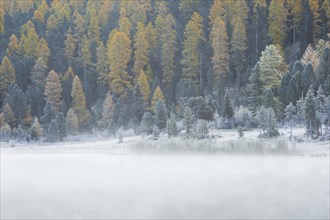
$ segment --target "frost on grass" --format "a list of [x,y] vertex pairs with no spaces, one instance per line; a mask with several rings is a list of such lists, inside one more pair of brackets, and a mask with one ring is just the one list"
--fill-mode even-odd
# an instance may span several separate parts
[[190,139],[172,138],[166,141],[147,141],[145,140],[137,142],[131,145],[131,149],[134,151],[165,152],[188,152],[195,153],[193,152],[212,153],[242,153],[247,154],[280,153],[289,153],[289,143],[286,138],[279,137],[281,138],[265,139],[254,139],[242,138],[235,140],[230,140],[222,142],[219,142],[215,139],[204,139],[198,140],[194,139]]

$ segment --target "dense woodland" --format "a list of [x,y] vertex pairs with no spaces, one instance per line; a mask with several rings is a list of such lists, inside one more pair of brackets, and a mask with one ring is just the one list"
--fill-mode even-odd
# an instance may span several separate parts
[[265,136],[278,136],[276,127],[287,122],[291,125],[298,124],[306,126],[306,134],[316,138],[329,131],[330,113],[330,0],[168,0],[143,0],[129,1],[105,0],[0,0],[0,73],[1,113],[0,122],[2,138],[24,138],[29,135],[33,140],[46,136],[48,141],[61,141],[68,133],[73,135],[87,132],[108,130],[110,136],[132,127],[136,133],[153,133],[155,137],[162,131],[167,131],[169,136],[176,136],[178,132],[177,121],[183,121],[185,133],[202,137],[207,136],[207,122],[220,121],[219,128],[245,128],[260,127]]

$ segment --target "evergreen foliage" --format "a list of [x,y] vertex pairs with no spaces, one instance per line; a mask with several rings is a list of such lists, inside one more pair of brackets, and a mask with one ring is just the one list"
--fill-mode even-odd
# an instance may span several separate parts
[[175,117],[174,113],[173,112],[170,114],[170,118],[171,119],[167,120],[167,132],[169,137],[175,136],[174,137],[178,136],[178,130]]
[[151,134],[153,130],[153,127],[155,123],[155,121],[153,117],[150,112],[145,112],[142,118],[141,125],[141,132],[144,133]]
[[67,125],[66,123],[66,119],[63,113],[61,112],[60,112],[56,115],[55,120],[58,130],[59,138],[60,142],[61,141],[68,135]]
[[192,110],[187,106],[184,111],[183,120],[185,128],[185,131],[187,136],[191,136],[193,132],[193,131],[194,117]]
[[37,140],[41,137],[42,137],[44,131],[40,124],[39,123],[38,118],[36,117],[33,122],[31,126],[30,135],[31,135],[31,139],[33,140]]
[[50,142],[56,142],[60,140],[60,138],[59,129],[55,120],[53,119],[50,123],[48,127],[47,134],[47,141]]

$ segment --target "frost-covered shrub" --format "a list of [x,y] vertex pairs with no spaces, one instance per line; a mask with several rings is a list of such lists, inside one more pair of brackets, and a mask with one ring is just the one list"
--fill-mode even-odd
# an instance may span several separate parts
[[240,138],[244,137],[244,131],[243,127],[239,126],[238,127],[238,135]]
[[208,127],[207,126],[207,122],[204,120],[202,120],[198,122],[197,137],[200,139],[208,138],[207,137],[209,133]]
[[109,137],[110,136],[115,136],[117,129],[115,124],[112,119],[111,119],[109,123],[107,129]]
[[252,113],[248,108],[241,106],[235,109],[235,117],[234,115],[235,121],[235,126],[240,126],[244,127],[249,128],[253,127],[253,118]]

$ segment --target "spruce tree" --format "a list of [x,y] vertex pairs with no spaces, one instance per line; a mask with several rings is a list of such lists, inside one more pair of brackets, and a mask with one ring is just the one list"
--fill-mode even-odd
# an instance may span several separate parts
[[166,128],[167,116],[167,112],[166,107],[161,100],[158,100],[155,107],[155,124],[156,124],[158,128],[162,130],[162,129]]
[[261,106],[258,111],[256,117],[258,122],[258,126],[262,129],[262,133],[261,137],[265,137],[269,138],[274,137],[279,135],[279,133],[276,127],[276,120],[274,110],[270,107],[271,108],[266,108],[262,106]]
[[306,125],[306,131],[308,135],[312,135],[318,136],[318,128],[316,116],[316,109],[314,91],[312,87],[312,85],[309,89],[305,98],[304,107],[304,113]]
[[249,82],[247,86],[247,92],[248,96],[247,98],[249,110],[255,115],[256,112],[258,108],[261,104],[262,86],[262,82],[260,78],[260,68],[259,61],[254,67],[252,70],[251,76],[249,78]]
[[46,104],[43,110],[43,115],[40,119],[40,120],[46,130],[48,127],[48,126],[53,119],[55,119],[56,115],[56,111],[57,112],[50,102],[46,102]]
[[266,108],[271,108],[269,107],[273,108],[273,109],[276,113],[278,109],[278,106],[277,101],[273,94],[272,90],[268,88],[264,89],[263,93],[262,102],[262,106],[264,106]]
[[188,136],[192,135],[193,131],[191,130],[193,129],[194,117],[192,110],[187,106],[184,111],[183,118],[184,125],[185,127],[186,135]]
[[50,142],[56,142],[60,140],[60,136],[58,127],[56,121],[53,119],[49,125],[47,132],[47,141]]
[[167,122],[167,128],[168,136],[170,137],[175,136],[173,137],[178,136],[178,132],[175,116],[173,112],[170,114],[170,118]]
[[68,133],[66,121],[64,114],[61,112],[60,112],[56,115],[55,120],[56,124],[58,128],[59,134],[59,140],[61,141],[66,137]]
[[228,120],[231,120],[229,119],[233,118],[234,114],[234,109],[231,102],[231,98],[229,93],[228,90],[227,90],[224,97],[224,102],[222,110],[222,116]]
[[66,121],[68,132],[69,134],[73,134],[73,135],[77,134],[78,130],[78,119],[76,114],[75,113],[73,108],[70,108],[68,112],[66,117]]
[[153,116],[149,112],[145,112],[142,118],[141,123],[141,132],[144,133],[150,134],[152,133],[154,124],[155,124]]
[[35,85],[40,86],[43,88],[44,88],[45,84],[45,76],[47,69],[47,65],[45,61],[44,62],[44,58],[40,57],[36,60],[36,62],[33,68],[32,67],[31,76],[31,80]]
[[290,140],[292,137],[292,133],[293,121],[296,110],[296,108],[292,103],[291,101],[290,103],[287,107],[286,105],[285,111],[284,109],[286,119],[289,121],[290,125]]

